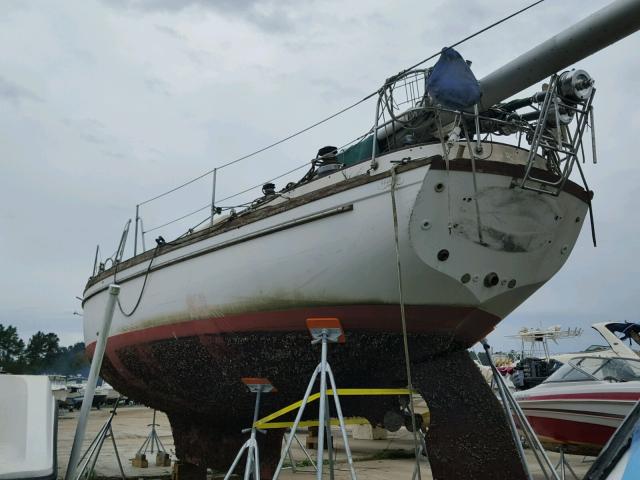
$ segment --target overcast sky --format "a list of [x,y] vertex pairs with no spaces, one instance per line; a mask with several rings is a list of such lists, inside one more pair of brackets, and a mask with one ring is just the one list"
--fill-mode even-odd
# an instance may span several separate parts
[[[387,77],[529,2],[512,0],[382,1],[131,0],[87,0],[47,1],[1,0],[0,13],[0,323],[16,325],[24,338],[39,330],[57,332],[65,345],[82,339],[81,317],[73,315],[92,267],[96,243],[100,243],[104,258],[114,252],[125,220],[133,216],[136,204],[207,170],[278,139],[349,104],[376,89]],[[596,193],[594,204],[599,245],[593,249],[587,224],[567,265],[543,288],[503,322],[491,338],[495,345],[506,349],[518,345],[504,337],[525,326],[587,327],[598,320],[639,321],[640,289],[638,278],[640,167],[638,155],[640,68],[640,33],[578,63],[596,78],[596,127],[598,135],[599,165],[587,165],[588,181]],[[551,0],[459,47],[460,53],[471,61],[478,79],[575,21],[609,3],[604,0]],[[220,172],[218,199],[308,161],[323,144],[343,145],[368,129],[373,120],[374,107],[370,101],[335,121],[259,157]],[[146,230],[207,204],[210,194],[210,177],[162,200],[141,208]],[[160,233],[169,239],[203,218],[201,214],[148,234],[148,243]],[[598,340],[590,334],[562,345],[560,350],[575,350]]]

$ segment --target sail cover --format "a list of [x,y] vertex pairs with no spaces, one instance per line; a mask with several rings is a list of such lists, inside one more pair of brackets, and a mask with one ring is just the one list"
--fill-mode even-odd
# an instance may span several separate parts
[[481,94],[479,83],[472,72],[469,66],[460,54],[452,48],[443,48],[439,59],[426,81],[426,91],[435,104],[449,109],[460,110],[470,108],[479,101]]

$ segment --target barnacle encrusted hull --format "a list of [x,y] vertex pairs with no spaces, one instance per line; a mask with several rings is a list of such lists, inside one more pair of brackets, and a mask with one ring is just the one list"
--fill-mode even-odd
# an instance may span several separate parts
[[[128,344],[122,337],[111,346],[103,368],[103,376],[122,392],[168,414],[171,423],[178,458],[191,465],[192,478],[202,478],[207,467],[222,471],[227,469],[247,436],[239,431],[249,425],[254,398],[239,380],[243,376],[265,376],[279,388],[277,393],[264,396],[262,414],[266,415],[302,398],[308,380],[319,359],[319,347],[311,345],[306,332],[286,333],[216,334],[203,332],[199,335]],[[410,334],[409,340],[415,388],[422,394],[430,407],[431,423],[427,438],[431,467],[436,478],[525,478],[500,407],[465,350],[462,341],[450,335]],[[329,359],[339,387],[406,387],[402,336],[399,332],[347,331],[347,343],[331,346]],[[346,416],[363,416],[375,424],[381,424],[385,412],[398,409],[398,398],[385,397],[343,397],[341,400]],[[269,478],[279,458],[282,430],[269,430],[265,437],[260,436],[261,458],[263,478]],[[306,416],[317,419],[317,408],[311,405]],[[491,328],[492,321],[488,318],[482,323],[485,329]]]

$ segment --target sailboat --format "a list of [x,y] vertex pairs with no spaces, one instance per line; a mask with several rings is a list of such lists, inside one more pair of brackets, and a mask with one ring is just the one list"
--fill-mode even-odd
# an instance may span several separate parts
[[[265,399],[264,409],[276,409],[299,399],[317,360],[304,321],[310,317],[337,317],[345,329],[347,342],[331,351],[331,365],[342,386],[405,386],[403,338],[407,339],[415,386],[430,406],[431,424],[427,437],[433,474],[439,478],[480,478],[491,470],[494,478],[526,478],[498,403],[465,351],[550,279],[567,260],[589,213],[592,192],[571,174],[579,169],[584,134],[593,120],[594,79],[585,71],[563,69],[640,28],[640,2],[621,0],[597,12],[477,82],[466,61],[454,49],[444,49],[435,66],[405,70],[387,80],[377,92],[375,127],[349,148],[321,147],[305,177],[278,191],[271,182],[264,185],[263,194],[244,210],[213,216],[207,224],[171,242],[158,237],[156,247],[126,259],[117,257],[111,266],[94,269],[83,295],[85,341],[92,352],[112,283],[121,287],[101,375],[119,392],[168,414],[179,460],[193,467],[193,478],[204,478],[207,466],[225,471],[245,438],[240,431],[252,412],[253,400],[240,382],[241,377],[268,377],[280,392]],[[380,423],[386,411],[397,407],[397,399],[344,400],[344,411]],[[281,431],[260,438],[263,479],[280,456]],[[548,84],[533,96],[503,101],[548,77]]]

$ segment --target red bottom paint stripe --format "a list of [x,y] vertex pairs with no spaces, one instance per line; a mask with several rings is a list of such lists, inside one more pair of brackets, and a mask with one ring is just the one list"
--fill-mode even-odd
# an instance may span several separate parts
[[[347,335],[350,330],[361,330],[385,332],[401,332],[399,305],[349,305],[347,306],[323,306],[254,313],[187,321],[155,326],[114,335],[109,338],[107,349],[110,351],[130,345],[143,344],[173,338],[231,333],[254,332],[279,332],[306,331],[306,319],[313,317],[336,317],[340,320]],[[451,334],[459,341],[470,346],[488,334],[501,319],[494,315],[472,307],[424,306],[406,306],[407,328],[412,333]],[[91,342],[86,349],[91,353],[96,342]]]
[[583,393],[561,394],[530,396],[521,400],[523,402],[546,400],[595,400],[621,400],[638,401],[640,398],[640,387],[637,391],[629,392],[593,392]]
[[606,426],[561,419],[548,418],[526,415],[532,427],[538,436],[545,437],[554,442],[580,445],[587,444],[601,447],[607,442],[614,432],[615,428]]

